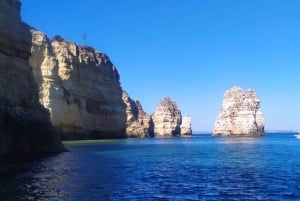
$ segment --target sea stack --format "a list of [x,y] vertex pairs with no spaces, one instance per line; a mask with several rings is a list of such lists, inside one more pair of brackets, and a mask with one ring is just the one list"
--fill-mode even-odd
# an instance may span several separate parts
[[123,100],[126,105],[126,113],[127,117],[126,130],[126,137],[133,138],[133,137],[137,138],[148,137],[153,137],[153,122],[151,118],[148,114],[144,112],[142,106],[138,100],[134,100],[130,98],[128,94],[124,91],[122,96]]
[[61,36],[56,36],[50,41],[45,34],[32,28],[31,30],[32,40],[30,63],[33,69],[34,75],[36,82],[39,86],[39,99],[42,105],[50,111],[52,124],[63,132],[63,139],[67,140],[76,139],[115,138],[120,138],[125,137],[126,121],[126,106],[122,99],[122,90],[119,80],[119,74],[117,69],[106,54],[97,51],[93,48],[89,46],[81,46],[65,40]]
[[65,149],[60,141],[58,133],[51,124],[49,113],[39,102],[39,97],[38,86],[35,81],[32,70],[28,62],[30,56],[31,38],[30,27],[21,21],[20,12],[21,1],[13,0],[0,0],[0,25],[1,29],[0,34],[0,162],[0,174],[4,163],[4,158],[6,157],[11,159],[17,156],[24,159],[26,155],[32,155],[44,153],[50,153],[64,151]]
[[225,92],[223,101],[222,108],[218,116],[214,126],[213,135],[238,136],[260,136],[264,135],[264,119],[262,111],[260,109],[260,101],[257,94],[253,89],[249,89],[245,92],[239,87],[234,87],[229,90]]
[[182,122],[180,128],[181,129],[180,134],[181,137],[188,137],[192,136],[191,120],[190,116],[187,115],[182,117]]
[[180,136],[180,127],[182,120],[182,116],[180,111],[175,101],[170,98],[165,98],[160,101],[160,102],[155,111],[152,115],[152,117],[154,125],[154,134],[156,137],[173,136]]

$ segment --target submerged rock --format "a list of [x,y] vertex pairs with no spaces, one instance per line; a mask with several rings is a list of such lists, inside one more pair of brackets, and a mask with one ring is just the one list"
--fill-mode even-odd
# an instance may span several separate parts
[[44,33],[31,28],[32,43],[30,63],[33,68],[36,81],[39,85],[40,101],[51,113],[51,121],[54,126],[62,130],[64,139],[110,138],[114,138],[125,137],[126,121],[126,116],[125,105],[122,99],[122,90],[119,80],[119,74],[117,69],[112,63],[106,54],[95,51],[93,47],[85,46],[80,46],[72,42],[68,42],[61,37],[56,36],[51,42]]
[[146,114],[143,109],[139,101],[135,100],[132,100],[124,90],[123,95],[123,100],[127,107],[126,108],[127,119],[126,130],[126,136],[129,137],[153,137],[153,123],[151,118],[150,115]]
[[245,93],[240,87],[234,87],[229,90],[225,92],[221,111],[220,112],[215,123],[213,135],[229,135],[236,136],[241,135],[260,136],[264,134],[264,119],[262,111],[260,109],[260,101],[255,91],[249,88]]
[[155,111],[152,115],[152,117],[154,125],[154,134],[156,137],[171,136],[180,136],[180,127],[182,119],[181,113],[175,101],[170,98],[165,98],[160,101],[160,102]]
[[38,87],[34,79],[33,73],[28,62],[30,54],[31,40],[30,27],[21,21],[20,12],[20,2],[15,0],[0,0],[0,25],[1,29],[0,34],[0,159],[3,163],[3,158],[12,156],[24,158],[27,155],[34,155],[44,153],[52,153],[66,150],[60,141],[57,130],[51,125],[48,111],[39,103]]

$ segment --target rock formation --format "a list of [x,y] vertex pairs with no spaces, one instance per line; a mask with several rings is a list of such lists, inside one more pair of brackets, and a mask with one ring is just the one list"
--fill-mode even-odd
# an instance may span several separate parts
[[86,46],[79,46],[74,43],[66,41],[57,35],[51,42],[46,35],[34,29],[31,29],[32,39],[32,44],[30,62],[33,69],[36,81],[40,88],[40,102],[50,111],[52,124],[63,131],[63,139],[111,138],[125,137],[126,121],[126,116],[125,105],[122,99],[122,91],[119,80],[119,74],[116,68],[105,54],[95,51],[92,47]]
[[258,96],[254,90],[250,89],[245,92],[239,87],[233,87],[225,93],[224,97],[221,111],[215,123],[213,135],[230,135],[234,136],[241,135],[260,136],[264,134],[264,120],[262,111],[260,109],[260,102]]
[[[95,51],[92,47],[86,46],[79,46],[74,43],[66,41],[57,35],[51,42],[44,33],[31,28],[32,42],[31,55],[29,61],[33,69],[35,79],[39,87],[39,97],[41,104],[50,111],[52,124],[63,131],[63,139],[113,138],[122,137],[149,137],[153,136],[155,131],[157,136],[180,136],[181,114],[175,102],[168,98],[161,101],[161,104],[153,115],[154,121],[144,112],[140,103],[131,99],[126,92],[122,93],[119,80],[119,74],[116,68],[105,54]],[[191,134],[189,119],[188,118],[185,126],[181,127],[185,135]],[[153,127],[153,123],[155,123],[155,130]]]
[[180,134],[180,127],[182,119],[181,113],[175,101],[169,98],[165,98],[160,101],[160,102],[155,111],[152,115],[152,117],[154,125],[154,134],[156,137],[171,136],[179,136]]
[[182,122],[180,128],[181,129],[180,134],[181,132],[180,136],[183,137],[188,137],[192,135],[191,120],[190,116],[183,116],[182,118]]
[[[18,68],[21,71],[16,73],[15,80],[8,76],[0,81],[5,83],[1,86],[3,90],[9,89],[10,85],[6,84],[10,81],[17,81],[13,86],[16,90],[11,89],[12,93],[16,93],[16,96],[9,96],[3,92],[2,95],[8,99],[20,96],[23,99],[21,104],[42,110],[46,115],[47,113],[40,104],[35,102],[38,94],[39,101],[50,113],[50,119],[53,126],[63,132],[62,139],[66,140],[73,139],[106,138],[135,137],[146,137],[153,136],[155,131],[157,136],[171,135],[175,136],[180,135],[181,114],[175,102],[170,99],[166,99],[161,102],[161,105],[153,115],[155,119],[156,128],[154,130],[152,118],[144,112],[139,102],[132,100],[125,92],[122,98],[122,89],[120,85],[118,71],[107,56],[103,53],[98,52],[93,48],[89,46],[80,46],[72,42],[67,41],[58,35],[51,40],[43,33],[26,25],[21,23],[19,14],[20,2],[16,0],[5,0],[1,2],[2,8],[1,17],[7,21],[2,27],[0,38],[2,44],[1,49],[2,54],[17,57],[25,61],[21,64],[13,64],[19,60],[7,61],[2,60],[10,65],[21,66],[26,66],[27,70],[23,67]],[[7,69],[1,69],[7,74],[15,74],[15,71],[7,67]],[[189,132],[188,128],[190,125],[187,120],[186,126],[181,127],[185,134]],[[7,17],[7,13],[16,17],[11,19]],[[28,59],[33,72],[33,76],[27,62]],[[48,121],[46,119],[39,117],[38,121]],[[24,83],[24,79],[32,81],[30,83]],[[28,89],[32,90],[29,94],[26,90]],[[5,103],[0,106],[5,108]],[[35,82],[32,82],[34,77]]]
[[1,164],[4,156],[10,156],[12,155],[21,157],[28,154],[35,154],[49,152],[57,152],[65,150],[55,130],[51,125],[48,111],[39,103],[38,87],[35,82],[31,68],[28,63],[28,59],[30,55],[31,39],[30,28],[20,20],[20,2],[15,0],[0,0],[0,25],[1,29],[0,34],[0,154]]
[[126,136],[129,137],[139,137],[137,138],[144,137],[153,137],[153,123],[151,118],[150,115],[146,114],[143,109],[139,101],[135,100],[132,100],[124,90],[123,95],[123,100],[126,105],[127,122],[126,127]]
[[141,105],[139,101],[131,99],[126,92],[123,92],[123,101],[127,106],[126,110],[127,118],[127,124],[126,131],[127,137],[150,137],[157,136],[155,137],[174,136],[178,136],[187,137],[192,135],[191,124],[191,120],[189,116],[184,116],[182,119],[181,113],[175,101],[169,98],[165,98],[161,100],[155,112],[150,116],[144,112]]

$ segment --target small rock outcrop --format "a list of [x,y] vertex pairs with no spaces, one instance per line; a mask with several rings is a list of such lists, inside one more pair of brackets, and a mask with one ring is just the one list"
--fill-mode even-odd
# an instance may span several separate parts
[[165,98],[160,101],[160,102],[155,111],[152,115],[152,118],[154,126],[154,134],[156,137],[171,136],[180,136],[180,127],[182,120],[182,116],[180,111],[175,101],[170,98]]
[[190,116],[187,115],[182,117],[182,122],[180,128],[181,129],[180,134],[181,132],[180,136],[183,137],[188,137],[192,136],[191,120]]
[[126,136],[129,137],[139,137],[137,138],[146,137],[153,137],[153,123],[151,118],[150,115],[146,114],[143,109],[139,101],[137,100],[132,100],[124,90],[123,95],[123,100],[126,105],[126,113],[127,117],[126,130]]
[[221,111],[217,118],[214,128],[213,135],[221,135],[244,136],[260,136],[264,134],[264,119],[262,111],[260,109],[260,101],[255,91],[249,88],[245,93],[240,87],[234,87],[229,90],[225,92]]
[[18,156],[23,157],[27,155],[54,152],[59,152],[65,150],[59,138],[58,132],[54,129],[50,122],[50,117],[48,112],[39,102],[38,87],[34,79],[33,73],[28,62],[30,54],[31,40],[30,27],[21,21],[20,12],[20,2],[16,0],[0,0],[0,25],[1,29],[0,34],[0,162],[1,160],[0,173],[3,162],[3,157]]
[[40,102],[50,111],[52,124],[63,131],[63,139],[113,138],[125,137],[126,121],[126,107],[122,99],[122,90],[119,80],[119,74],[117,69],[112,63],[106,54],[95,51],[93,47],[85,46],[80,46],[72,42],[65,41],[62,37],[56,36],[51,42],[44,33],[31,28],[32,42],[30,64],[33,69],[36,81],[39,86]]

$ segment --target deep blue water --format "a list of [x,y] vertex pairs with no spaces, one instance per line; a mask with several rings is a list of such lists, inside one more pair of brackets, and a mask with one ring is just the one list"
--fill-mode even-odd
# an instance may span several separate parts
[[263,137],[212,137],[208,135],[197,135],[191,138],[168,138],[164,139],[158,138],[91,141],[67,143],[68,152],[34,163],[29,171],[19,174],[16,178],[5,181],[0,181],[0,200],[84,200],[88,201],[99,200],[209,200],[277,200],[300,200],[300,139],[295,138],[292,133],[284,134],[267,134]]

